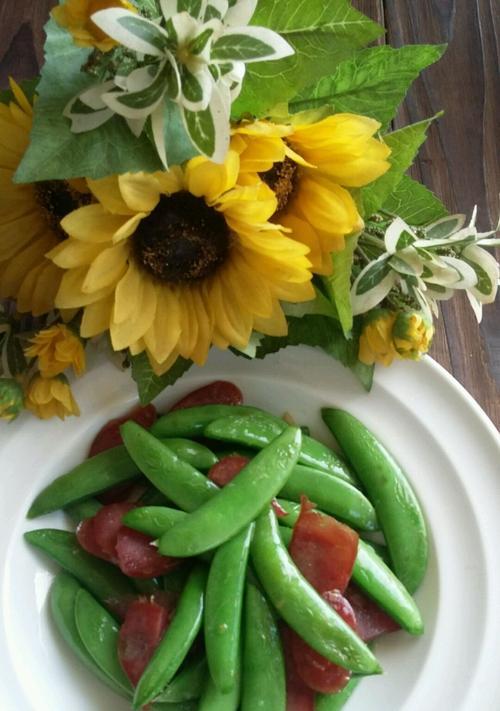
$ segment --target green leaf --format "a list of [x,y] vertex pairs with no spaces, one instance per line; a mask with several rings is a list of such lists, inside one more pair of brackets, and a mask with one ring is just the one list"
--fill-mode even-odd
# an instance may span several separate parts
[[275,105],[288,101],[306,86],[316,82],[322,77],[333,73],[340,62],[352,56],[356,50],[368,44],[383,33],[383,29],[364,15],[353,9],[349,0],[297,0],[290,12],[290,3],[273,0],[261,0],[250,24],[267,27],[279,33],[296,50],[293,56],[274,62],[258,62],[248,67],[241,94],[233,106],[233,114],[235,118],[247,113],[262,117]]
[[405,175],[383,204],[382,209],[392,214],[397,215],[411,225],[416,226],[426,225],[446,216],[449,213],[443,204],[430,190],[420,183]]
[[392,150],[389,160],[391,167],[386,173],[374,182],[358,191],[354,191],[362,216],[368,218],[377,212],[387,200],[402,179],[404,174],[412,164],[420,147],[426,139],[427,130],[431,123],[442,114],[437,114],[435,117],[416,123],[384,136],[384,140]]
[[305,89],[290,105],[291,113],[314,108],[329,103],[335,105],[335,112],[349,112],[365,115],[380,121],[384,130],[389,125],[412,83],[423,69],[439,60],[446,49],[446,45],[411,45],[396,49],[389,46],[372,47],[359,52],[352,58],[341,63],[333,75],[323,77],[315,86]]
[[147,405],[168,386],[173,384],[191,367],[192,362],[181,357],[179,357],[171,368],[163,376],[157,376],[154,372],[147,356],[144,352],[131,358],[132,368],[132,376],[137,385],[140,401],[142,405]]
[[27,367],[27,363],[22,346],[19,340],[15,335],[11,335],[8,339],[6,347],[7,363],[10,374],[13,376],[19,375],[26,371]]
[[[93,85],[95,80],[79,70],[89,57],[89,51],[75,46],[70,35],[52,20],[46,25],[47,39],[45,48],[47,59],[37,91],[39,98],[36,104],[31,143],[16,174],[17,182],[71,178],[86,176],[96,179],[110,174],[141,171],[152,172],[162,169],[162,164],[152,144],[144,133],[139,139],[133,135],[122,118],[116,116],[99,128],[88,133],[72,134],[69,120],[63,116],[63,110],[74,96]],[[168,146],[175,146],[176,159],[179,163],[193,156],[196,152],[186,134],[183,125],[180,121],[168,128]]]
[[370,392],[373,384],[374,370],[375,370],[374,365],[367,365],[359,361],[357,361],[354,365],[350,366],[351,370],[361,383],[366,391]]
[[215,134],[215,127],[210,106],[206,110],[195,112],[184,110],[186,126],[191,140],[201,153],[210,156],[214,154],[216,137]]
[[320,348],[332,357],[338,360],[348,367],[356,366],[359,340],[357,331],[351,339],[345,339],[340,323],[326,316],[308,315],[301,318],[288,318],[289,332],[286,337],[276,337],[266,336],[261,340],[256,353],[256,358],[262,358],[281,349],[291,345],[306,345]]
[[358,241],[358,236],[351,236],[345,238],[345,246],[343,250],[337,252],[333,252],[331,256],[333,267],[332,274],[322,279],[326,291],[329,297],[335,304],[345,337],[349,338],[353,323],[353,318],[350,294],[351,286],[351,276],[354,252]]
[[335,304],[327,298],[315,287],[316,296],[315,299],[306,302],[296,303],[282,303],[283,310],[286,316],[301,318],[308,315],[320,315],[339,320],[339,316]]

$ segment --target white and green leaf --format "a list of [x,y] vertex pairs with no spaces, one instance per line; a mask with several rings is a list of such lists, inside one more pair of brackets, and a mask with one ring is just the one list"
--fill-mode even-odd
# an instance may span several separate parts
[[210,72],[207,66],[203,67],[199,72],[193,73],[184,65],[180,65],[181,94],[179,98],[179,103],[187,110],[191,112],[204,111],[210,103],[212,95],[214,83]]
[[436,221],[429,225],[425,228],[426,238],[430,240],[443,240],[462,229],[466,220],[466,216],[462,214],[453,214],[455,215],[450,215]]
[[194,112],[184,109],[183,114],[184,121],[187,132],[193,144],[199,152],[216,162],[222,163],[229,147],[230,134],[229,125],[229,107],[220,87],[213,86],[211,102],[205,110]]
[[470,292],[483,304],[494,303],[497,294],[500,275],[500,270],[499,265],[495,257],[480,247],[473,245],[466,248],[462,253],[462,258],[474,271],[478,280],[474,286],[469,288]]
[[240,62],[248,63],[281,59],[293,55],[294,51],[293,47],[278,34],[266,28],[256,27],[235,27],[225,31],[223,35],[212,44],[211,61],[224,62]]
[[106,34],[120,44],[136,52],[148,55],[162,57],[165,51],[169,46],[169,38],[165,30],[155,23],[142,17],[135,13],[121,8],[111,8],[95,12],[90,19]]
[[224,24],[227,26],[245,26],[250,22],[255,12],[257,5],[257,0],[237,0],[231,4],[224,17]]
[[388,254],[394,254],[398,251],[402,250],[416,242],[417,237],[412,229],[404,220],[399,217],[397,217],[386,230],[384,238],[385,247]]
[[367,265],[361,272],[355,280],[351,289],[351,295],[352,311],[354,315],[365,313],[379,304],[389,293],[398,280],[398,274],[390,267],[388,255],[382,255],[381,257]]

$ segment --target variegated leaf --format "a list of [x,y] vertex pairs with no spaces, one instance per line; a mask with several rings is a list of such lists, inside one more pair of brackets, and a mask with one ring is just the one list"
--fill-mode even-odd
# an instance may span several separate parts
[[372,262],[363,269],[354,282],[351,289],[351,298],[353,315],[357,315],[368,311],[376,306],[385,298],[396,283],[398,279],[397,273],[392,270],[388,262],[388,258],[385,254],[377,260]]
[[118,8],[111,8],[94,13],[90,19],[107,35],[122,45],[134,51],[149,55],[161,57],[169,45],[169,39],[165,30],[155,23],[130,11]]
[[228,61],[232,62],[239,61],[250,63],[259,61],[280,59],[294,54],[293,48],[278,34],[266,28],[254,27],[235,27],[225,31],[223,36],[213,43],[211,56],[213,61],[224,62]]
[[407,247],[415,242],[417,238],[411,227],[403,220],[399,217],[394,220],[386,231],[384,239],[386,251],[390,254],[392,254]]
[[166,152],[165,131],[165,126],[166,114],[164,105],[162,101],[151,115],[151,128],[155,147],[165,169],[168,169],[168,165]]
[[477,278],[477,283],[468,290],[483,304],[493,303],[496,297],[500,275],[500,269],[495,257],[480,247],[474,245],[466,248],[462,254],[462,258],[474,271]]
[[230,7],[224,18],[224,24],[228,26],[243,26],[248,25],[255,12],[257,5],[257,0],[236,0]]
[[208,0],[205,7],[204,16],[204,20],[205,22],[209,21],[213,19],[217,19],[221,20],[226,14],[228,12],[229,6],[228,0]]
[[446,238],[462,229],[466,220],[466,216],[462,214],[457,214],[453,215],[447,216],[433,223],[425,228],[426,238],[432,240],[441,240]]
[[210,158],[215,162],[223,162],[229,146],[229,112],[230,108],[219,87],[213,86],[211,103],[204,111],[192,112],[184,109],[183,116],[186,129],[194,146],[204,155]]
[[178,102],[187,110],[192,112],[203,111],[207,108],[211,100],[214,83],[208,67],[205,67],[200,71],[195,74],[189,71],[187,67],[183,65],[180,68],[181,90],[181,95]]

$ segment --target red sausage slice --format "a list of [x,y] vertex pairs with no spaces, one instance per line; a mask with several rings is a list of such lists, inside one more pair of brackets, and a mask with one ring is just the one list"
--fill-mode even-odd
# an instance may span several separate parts
[[108,560],[116,562],[116,547],[118,534],[122,526],[122,517],[135,506],[131,503],[123,502],[108,505],[101,508],[93,518],[94,523],[93,527],[96,544],[102,552],[103,556],[107,556]]
[[120,629],[118,645],[118,655],[122,667],[133,685],[136,686],[143,672],[150,660],[156,648],[160,642],[171,619],[171,613],[163,606],[151,600],[140,599],[133,602],[128,608],[124,622]]
[[283,625],[282,630],[281,628],[284,651],[286,670],[286,711],[314,711],[314,693],[302,680],[297,671],[291,652],[291,645],[290,638],[293,633],[289,628]]
[[116,545],[116,556],[118,565],[123,573],[129,577],[147,579],[165,574],[181,563],[179,559],[160,555],[156,547],[152,545],[152,538],[132,529],[123,526],[118,530]]
[[119,430],[120,425],[129,420],[132,420],[146,428],[150,428],[157,418],[157,411],[153,405],[149,405],[145,407],[138,406],[122,417],[111,420],[104,426],[96,436],[90,448],[89,458],[101,452],[119,445],[123,443]]
[[224,457],[210,468],[208,474],[208,478],[219,486],[223,487],[234,479],[234,477],[251,461],[246,457],[237,454]]
[[345,595],[353,609],[356,617],[358,635],[366,642],[372,640],[381,635],[399,630],[400,626],[373,601],[367,597],[354,585],[350,584],[346,591]]
[[79,544],[85,551],[96,557],[98,557],[108,561],[110,560],[109,556],[105,554],[97,543],[95,538],[94,521],[94,517],[87,519],[80,522],[76,530],[76,536]]
[[[335,693],[343,689],[351,677],[350,671],[330,662],[315,651],[308,645],[294,632],[290,631],[289,637],[292,657],[299,675],[304,683],[312,690],[322,693]],[[356,629],[356,619],[352,607],[338,590],[324,592],[323,597],[353,629]]]
[[215,381],[192,392],[180,400],[171,407],[169,411],[198,406],[212,404],[239,405],[243,403],[243,395],[240,389],[232,383],[227,381]]
[[290,554],[299,569],[314,588],[320,593],[335,589],[343,592],[346,588],[350,578],[356,557],[359,537],[357,533],[345,525],[337,521],[333,517],[325,515],[313,510],[313,505],[306,497],[302,497],[300,517],[294,527],[290,548]]

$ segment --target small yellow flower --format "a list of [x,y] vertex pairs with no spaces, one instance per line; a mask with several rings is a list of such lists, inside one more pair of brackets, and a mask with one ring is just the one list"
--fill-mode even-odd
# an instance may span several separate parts
[[40,375],[36,375],[30,382],[27,390],[26,399],[26,407],[34,414],[41,419],[49,419],[56,416],[63,420],[68,416],[74,415],[78,416],[80,412],[79,408],[72,394],[70,386],[67,380],[62,376],[51,378],[45,378]]
[[110,8],[122,8],[132,11],[136,11],[135,7],[126,0],[69,0],[65,3],[54,8],[51,14],[58,24],[70,32],[76,45],[82,47],[94,47],[104,52],[111,50],[117,43],[103,32],[90,18],[96,12]]
[[85,370],[85,353],[81,340],[68,328],[62,324],[56,324],[48,328],[38,332],[31,341],[32,345],[25,349],[26,356],[31,358],[38,357],[38,365],[41,375],[45,378],[51,378],[61,373],[72,365],[75,375],[80,376]]
[[372,365],[378,363],[388,367],[398,355],[393,343],[393,330],[397,315],[396,313],[385,309],[380,309],[371,313],[364,326],[360,337],[358,358],[361,362],[367,365]]
[[395,347],[400,358],[407,359],[418,360],[423,354],[427,353],[431,344],[434,333],[434,327],[420,314],[416,312],[403,312],[398,315],[394,326],[393,337]]
[[0,418],[10,422],[15,419],[23,408],[24,404],[24,397],[21,385],[13,379],[9,378],[0,378]]

